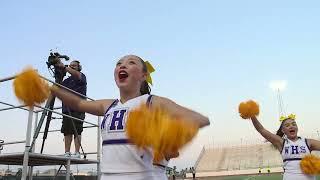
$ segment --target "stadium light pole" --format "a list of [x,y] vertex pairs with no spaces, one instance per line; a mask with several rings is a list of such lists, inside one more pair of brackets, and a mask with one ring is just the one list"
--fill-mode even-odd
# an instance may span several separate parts
[[213,150],[215,147],[215,142],[213,137]]
[[285,109],[284,106],[283,98],[281,92],[282,92],[286,89],[287,83],[286,81],[282,80],[279,80],[275,81],[271,81],[269,85],[271,89],[277,93],[278,108],[279,112],[279,117],[284,116],[282,115],[286,115]]

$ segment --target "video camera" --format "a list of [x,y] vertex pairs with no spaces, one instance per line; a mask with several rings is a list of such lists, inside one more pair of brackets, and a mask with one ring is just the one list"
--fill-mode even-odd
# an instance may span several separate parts
[[60,59],[65,59],[67,62],[70,58],[66,55],[61,55],[60,53],[56,52],[50,52],[50,55],[48,57],[48,61],[46,63],[48,67],[53,73],[55,78],[58,83],[62,82],[63,77],[67,74],[66,73],[64,69],[56,67],[56,64],[60,62],[62,60]]
[[57,52],[51,52],[49,58],[48,56],[48,61],[46,63],[49,69],[50,66],[53,66],[59,62],[61,58],[65,59],[67,62],[70,58],[66,55],[62,55]]

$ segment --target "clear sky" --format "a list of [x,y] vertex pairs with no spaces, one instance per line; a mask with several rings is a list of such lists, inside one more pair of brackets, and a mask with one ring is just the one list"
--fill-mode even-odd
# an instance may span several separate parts
[[[54,2],[44,1],[0,1],[0,53],[1,57],[0,78],[10,76],[18,72],[27,65],[37,68],[41,74],[50,77],[45,64],[50,49],[57,48],[60,52],[80,61],[88,80],[88,95],[94,99],[118,97],[118,91],[113,78],[113,70],[118,59],[127,54],[135,54],[152,62],[157,71],[153,74],[154,85],[152,89],[153,94],[167,97],[183,105],[198,111],[210,117],[211,126],[204,129],[190,146],[186,148],[180,159],[173,161],[172,165],[183,167],[193,165],[203,145],[213,144],[213,142],[238,142],[242,139],[261,139],[249,122],[240,119],[237,112],[237,106],[243,100],[254,99],[261,104],[261,122],[272,131],[276,131],[278,124],[278,118],[276,93],[270,89],[269,84],[274,80],[282,80],[288,83],[283,95],[286,111],[296,113],[301,134],[314,134],[319,128],[320,82],[319,78],[320,34],[320,1],[279,1],[231,0],[219,1],[215,0],[199,1],[132,1],[128,0],[110,1],[65,1],[59,0]],[[8,112],[1,112],[0,138],[7,141],[24,139],[25,134],[27,114],[17,110]],[[46,152],[63,154],[62,134],[56,133],[49,136]],[[0,100],[19,105],[13,94],[12,82],[0,83]],[[88,144],[88,151],[95,151],[95,129],[85,132],[84,142]],[[61,128],[58,120],[53,123],[52,128]],[[17,150],[10,146],[4,149],[10,151]]]

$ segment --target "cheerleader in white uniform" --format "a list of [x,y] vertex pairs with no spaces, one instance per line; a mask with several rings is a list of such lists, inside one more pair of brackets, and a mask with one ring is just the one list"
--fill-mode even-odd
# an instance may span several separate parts
[[300,167],[300,162],[304,156],[310,154],[312,150],[320,151],[320,141],[312,139],[307,139],[297,136],[298,128],[295,119],[295,115],[292,114],[288,116],[280,118],[281,124],[279,129],[276,134],[274,134],[265,129],[257,119],[256,117],[251,118],[253,124],[255,128],[261,135],[275,146],[280,152],[282,156],[284,172],[283,176],[283,180],[315,180],[315,176],[306,175],[302,171]]
[[168,178],[166,172],[166,168],[169,162],[168,160],[164,159],[160,162],[152,164],[154,165],[154,177],[155,179],[164,180],[168,180]]
[[120,59],[115,67],[114,76],[115,80],[120,92],[120,99],[107,99],[92,101],[88,101],[70,93],[57,87],[52,88],[52,92],[67,105],[78,111],[87,112],[99,116],[104,116],[101,126],[103,144],[102,148],[101,171],[102,172],[101,179],[104,180],[110,179],[117,180],[123,180],[127,179],[136,180],[146,180],[159,179],[154,175],[155,170],[153,166],[153,153],[151,149],[139,149],[128,141],[125,131],[126,120],[130,111],[135,108],[144,103],[148,103],[153,97],[151,106],[164,108],[169,114],[175,117],[180,117],[188,121],[196,122],[200,128],[209,125],[209,119],[203,115],[181,106],[166,98],[155,96],[150,96],[150,88],[148,83],[152,83],[150,75],[154,70],[148,62],[143,61],[140,57],[133,55],[127,55]]

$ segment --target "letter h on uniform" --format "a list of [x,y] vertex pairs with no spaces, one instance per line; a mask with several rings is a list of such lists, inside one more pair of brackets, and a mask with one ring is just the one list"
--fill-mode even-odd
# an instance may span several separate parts
[[298,147],[299,146],[291,146],[291,151],[292,149],[291,154],[299,154]]
[[114,111],[113,114],[111,122],[109,128],[109,130],[123,130],[124,128],[123,126],[124,116],[126,112],[126,110],[116,110],[118,111]]

